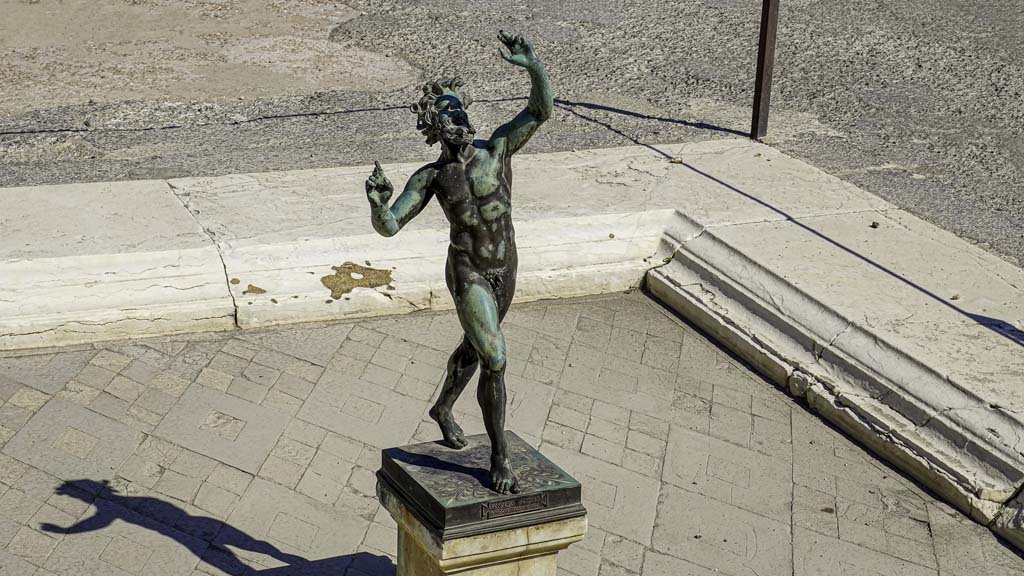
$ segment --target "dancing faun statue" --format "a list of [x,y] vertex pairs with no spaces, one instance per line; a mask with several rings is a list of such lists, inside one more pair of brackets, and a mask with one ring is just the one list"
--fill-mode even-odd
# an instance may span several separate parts
[[429,414],[439,424],[445,443],[456,450],[467,444],[462,430],[453,418],[452,407],[479,366],[480,373],[477,395],[491,446],[490,476],[492,489],[501,494],[518,492],[518,483],[508,456],[504,431],[506,400],[505,384],[506,346],[500,324],[513,299],[516,284],[517,254],[511,215],[511,156],[521,149],[553,111],[552,86],[530,43],[521,36],[499,32],[498,38],[508,51],[498,50],[503,60],[527,70],[533,83],[527,106],[507,123],[499,127],[488,140],[474,139],[476,131],[466,112],[470,100],[459,78],[426,83],[421,100],[411,108],[417,115],[417,127],[427,138],[427,144],[441,143],[440,158],[413,173],[399,197],[389,206],[393,188],[378,162],[366,185],[373,227],[381,235],[392,236],[420,212],[433,196],[437,198],[451,226],[445,277],[465,336],[448,360],[446,377],[439,397]]

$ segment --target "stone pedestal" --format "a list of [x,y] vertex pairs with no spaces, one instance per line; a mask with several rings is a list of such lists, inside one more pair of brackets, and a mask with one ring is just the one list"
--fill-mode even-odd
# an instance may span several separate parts
[[470,436],[467,448],[454,450],[435,442],[412,445],[384,450],[377,485],[378,498],[398,524],[398,576],[439,576],[453,574],[469,576],[555,576],[557,553],[583,538],[587,528],[586,511],[581,504],[579,483],[513,433],[507,433],[511,461],[520,485],[520,493],[512,495],[499,495],[488,488],[490,447],[486,435]]

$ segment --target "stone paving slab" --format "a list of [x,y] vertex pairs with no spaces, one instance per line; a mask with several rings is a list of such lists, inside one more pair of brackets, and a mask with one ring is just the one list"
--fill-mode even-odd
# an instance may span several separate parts
[[[375,498],[375,476],[382,445],[437,439],[438,431],[425,412],[442,379],[447,356],[461,337],[456,317],[448,312],[274,328],[243,333],[197,334],[1,355],[0,376],[0,572],[5,576],[175,574],[194,576],[394,576],[397,527]],[[586,538],[559,557],[562,576],[859,575],[1011,576],[1024,572],[1024,559],[989,532],[878,460],[640,293],[514,305],[506,320],[511,428],[581,480],[592,526]],[[329,414],[309,409],[336,394],[340,385],[349,397],[390,402],[379,415],[394,426],[373,426],[340,408]],[[456,415],[474,433],[482,426],[469,389]],[[261,427],[258,438],[243,441],[248,429]]]

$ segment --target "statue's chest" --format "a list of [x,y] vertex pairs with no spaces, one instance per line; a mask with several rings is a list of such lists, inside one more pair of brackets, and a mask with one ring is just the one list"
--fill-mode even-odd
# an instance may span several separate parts
[[502,178],[501,167],[492,162],[474,159],[471,163],[448,166],[443,171],[441,181],[446,199],[453,204],[471,203],[476,204],[490,200],[507,201],[507,187],[502,185]]

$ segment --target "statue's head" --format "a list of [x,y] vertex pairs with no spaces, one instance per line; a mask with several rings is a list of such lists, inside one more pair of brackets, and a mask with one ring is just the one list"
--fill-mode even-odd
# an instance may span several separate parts
[[472,143],[476,131],[470,122],[466,111],[472,100],[462,88],[464,82],[458,77],[446,80],[428,82],[422,86],[423,95],[419,101],[411,106],[411,110],[417,114],[417,128],[426,138],[426,142],[431,145],[440,140],[446,143],[458,146]]

